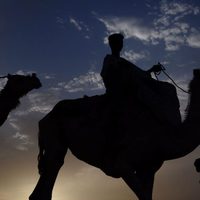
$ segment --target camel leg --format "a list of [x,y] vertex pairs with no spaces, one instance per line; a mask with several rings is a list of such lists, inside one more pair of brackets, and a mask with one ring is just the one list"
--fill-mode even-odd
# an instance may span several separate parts
[[137,172],[130,171],[122,173],[122,177],[123,179],[130,188],[137,196],[139,200],[152,200],[153,186],[154,182],[154,178],[155,172],[151,171],[141,172]]
[[10,111],[6,111],[3,113],[2,111],[0,118],[0,125],[1,127],[6,120],[8,116],[9,112]]
[[131,154],[126,151],[124,151],[118,158],[118,159],[115,166],[115,170],[120,174],[122,178],[125,182],[137,196],[139,200],[152,200],[153,187],[154,181],[154,177],[156,172],[162,165],[163,161],[159,160],[155,162],[147,161],[142,157],[138,157],[133,155],[132,151]]
[[115,170],[120,174],[122,178],[125,182],[136,195],[137,196],[139,200],[152,200],[152,193],[154,180],[154,176],[155,172],[153,171],[148,170],[144,171],[139,170],[141,171],[136,170],[135,166],[125,160],[121,157],[120,161],[119,163],[119,159],[117,163],[116,162]]
[[55,150],[56,148],[52,146],[52,150],[46,152],[43,159],[44,159],[44,169],[34,190],[31,195],[30,194],[29,200],[51,200],[53,187],[56,180],[56,178],[61,167],[64,163],[64,158],[66,154],[67,150],[67,148],[63,149],[58,148],[56,152]]

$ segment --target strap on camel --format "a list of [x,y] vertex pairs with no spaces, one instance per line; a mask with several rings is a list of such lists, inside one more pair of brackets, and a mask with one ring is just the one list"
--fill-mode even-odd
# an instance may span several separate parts
[[[183,92],[189,94],[190,94],[190,92],[185,90],[186,89],[181,88],[173,79],[166,71],[166,69],[159,61],[158,64],[159,65],[161,66],[161,71],[172,81],[173,85],[179,89]],[[158,75],[162,72],[154,72],[154,74],[157,80],[158,80]]]

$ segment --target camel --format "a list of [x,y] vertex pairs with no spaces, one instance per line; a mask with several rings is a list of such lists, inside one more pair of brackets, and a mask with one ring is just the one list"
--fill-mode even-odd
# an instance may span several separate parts
[[31,74],[33,75],[26,75],[28,76],[20,75],[11,75],[9,74],[6,76],[0,78],[7,78],[8,80],[5,86],[0,92],[0,126],[4,125],[3,124],[6,120],[10,112],[11,111],[17,107],[20,103],[19,99],[25,95],[30,91],[34,89],[37,89],[41,87],[41,85],[40,81],[37,77],[35,73]]
[[[173,127],[160,122],[151,112],[138,106],[138,110],[141,109],[137,118],[132,119],[131,117],[127,118],[129,126],[125,128],[113,125],[111,121],[106,125],[105,121],[109,121],[109,113],[102,112],[102,106],[96,107],[94,105],[101,105],[105,103],[104,95],[72,100],[65,100],[58,102],[55,106],[39,123],[39,145],[38,166],[40,177],[36,186],[28,200],[51,200],[52,196],[52,191],[59,171],[64,162],[64,158],[68,149],[79,159],[85,162],[101,169],[105,174],[115,178],[121,177],[137,196],[139,200],[152,200],[153,186],[155,173],[159,170],[165,160],[177,159],[186,155],[194,150],[200,143],[199,125],[200,115],[200,94],[199,90],[200,86],[200,70],[197,69],[193,71],[194,76],[189,85],[190,95],[186,117],[179,127]],[[91,109],[98,110],[92,113]],[[92,115],[98,111],[98,115]]]

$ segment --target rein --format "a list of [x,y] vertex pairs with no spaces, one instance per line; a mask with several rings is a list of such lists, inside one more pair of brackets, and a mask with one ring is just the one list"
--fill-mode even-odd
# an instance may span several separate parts
[[172,81],[173,85],[179,89],[183,92],[189,94],[191,93],[188,91],[187,91],[178,85],[173,79],[166,71],[166,68],[162,65],[163,64],[157,63],[161,65],[161,71],[156,73],[156,71],[154,74],[157,80],[158,80],[158,77],[157,77],[161,72],[162,71],[165,75],[166,76]]

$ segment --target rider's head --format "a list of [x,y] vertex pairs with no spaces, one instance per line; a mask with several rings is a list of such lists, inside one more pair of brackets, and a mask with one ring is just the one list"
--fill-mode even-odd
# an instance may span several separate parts
[[113,33],[115,34],[111,34],[108,38],[109,44],[113,54],[119,54],[123,47],[123,42],[124,36],[120,33]]

